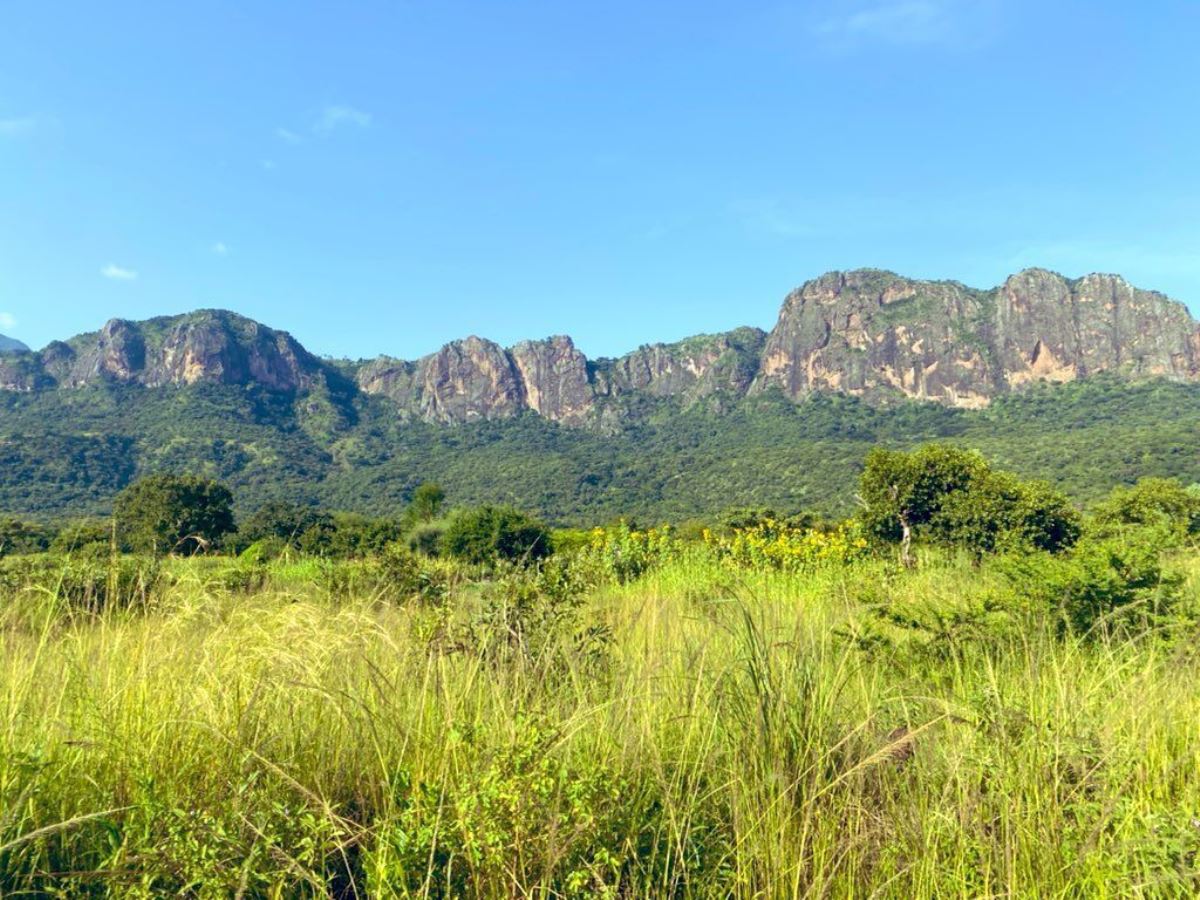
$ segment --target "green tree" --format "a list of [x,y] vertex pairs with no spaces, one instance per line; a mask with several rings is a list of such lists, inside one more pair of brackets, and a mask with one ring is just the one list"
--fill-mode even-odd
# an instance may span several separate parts
[[223,536],[235,530],[232,508],[232,495],[227,487],[200,476],[151,475],[128,486],[116,496],[113,510],[118,536],[123,544],[137,551],[159,554],[171,553],[192,554],[208,549]]
[[868,453],[860,480],[860,499],[863,505],[862,518],[867,529],[878,538],[900,542],[901,559],[906,567],[913,564],[910,550],[915,531],[929,525],[939,514],[948,497],[955,492],[966,490],[974,478],[987,471],[987,464],[979,453],[943,445],[929,444],[910,452],[873,449]]
[[985,469],[975,475],[964,489],[953,491],[942,500],[939,510],[929,522],[931,535],[943,544],[967,548],[977,559],[985,554],[1004,549],[1034,549],[1057,552],[1074,544],[1080,533],[1079,515],[1063,495],[1041,482],[1025,482],[1010,473]]
[[12,554],[35,553],[46,549],[52,540],[52,533],[44,527],[12,517],[0,517],[0,557]]
[[429,482],[423,482],[414,491],[406,511],[406,516],[411,522],[427,523],[432,521],[438,517],[444,503],[446,495],[444,490],[437,483]]
[[860,483],[864,525],[878,538],[900,542],[902,562],[912,565],[910,546],[915,536],[924,536],[941,544],[967,548],[977,558],[1001,549],[1019,547],[1057,552],[1073,545],[1080,535],[1080,517],[1064,496],[1043,482],[1026,482],[1007,472],[992,470],[980,453],[939,445],[927,445],[911,452],[875,450],[868,454]]
[[450,555],[469,562],[485,563],[498,560],[531,561],[539,559],[551,553],[551,537],[545,526],[524,513],[509,507],[482,506],[459,513],[450,523],[443,537],[443,546]]

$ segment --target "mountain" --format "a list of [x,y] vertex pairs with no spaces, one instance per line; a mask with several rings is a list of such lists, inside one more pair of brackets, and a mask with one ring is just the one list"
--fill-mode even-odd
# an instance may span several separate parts
[[316,357],[287,334],[232,313],[213,309],[137,322],[111,320],[100,330],[32,350],[0,353],[0,511],[43,516],[103,513],[118,489],[139,475],[162,470],[203,472],[231,483],[244,510],[266,499],[291,498],[377,514],[396,509],[420,480],[439,479],[458,503],[500,500],[531,508],[556,522],[592,522],[619,514],[678,518],[735,505],[804,506],[835,514],[853,507],[853,477],[868,446],[948,438],[979,446],[1019,473],[1050,478],[1082,501],[1145,473],[1200,481],[1200,459],[1190,448],[1200,421],[1200,330],[1183,305],[1105,274],[1073,280],[1033,268],[988,291],[871,270],[828,273],[789,294],[770,333],[752,327],[642,347],[617,359],[589,359],[564,335],[503,347],[477,336],[455,341],[420,359],[329,360]]
[[955,282],[913,280],[877,269],[827,273],[789,294],[771,333],[752,328],[644,346],[621,358],[588,360],[567,335],[522,342],[508,349],[476,336],[452,342],[415,362],[386,357],[338,366],[314,357],[288,335],[229,312],[210,310],[138,323],[112,319],[100,331],[53,343],[38,354],[8,354],[0,364],[0,388],[23,391],[78,387],[103,381],[155,387],[198,383],[255,384],[279,392],[305,392],[344,376],[361,392],[388,398],[402,417],[455,425],[531,412],[553,421],[612,429],[629,421],[639,407],[667,397],[686,406],[702,402],[721,405],[776,388],[793,401],[815,392],[838,392],[881,404],[915,398],[963,408],[981,408],[997,397],[1040,381],[1062,382],[1106,372],[1130,378],[1160,377],[1188,380],[1200,377],[1200,328],[1182,305],[1157,293],[1137,289],[1116,275],[1090,275],[1073,281],[1045,270],[1030,269],[1009,277],[1001,287],[980,291]]
[[11,352],[28,352],[29,348],[21,342],[15,339],[0,334],[0,353]]

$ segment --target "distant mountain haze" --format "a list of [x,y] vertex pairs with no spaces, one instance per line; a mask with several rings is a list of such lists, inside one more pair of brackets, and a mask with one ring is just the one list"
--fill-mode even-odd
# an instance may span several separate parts
[[317,358],[287,334],[228,311],[208,310],[138,322],[111,320],[99,331],[54,342],[36,354],[11,339],[0,339],[0,349],[18,350],[0,359],[0,390],[26,392],[72,389],[103,382],[155,387],[204,383],[256,386],[275,392],[378,395],[393,404],[398,416],[445,424],[501,419],[529,411],[559,424],[609,429],[621,427],[644,399],[673,398],[685,407],[702,402],[717,405],[775,390],[794,401],[819,392],[847,394],[876,405],[912,399],[972,410],[1038,381],[1066,382],[1105,372],[1124,378],[1196,379],[1200,374],[1200,327],[1183,305],[1160,294],[1135,288],[1119,276],[1095,274],[1072,280],[1046,270],[1029,269],[1011,276],[999,287],[981,291],[953,281],[923,281],[870,269],[825,274],[788,294],[772,331],[749,328],[644,346],[618,359],[587,359],[568,335],[525,341],[508,348],[474,335],[412,362],[388,357],[350,363]]
[[25,344],[18,340],[0,334],[0,352],[14,352],[12,351],[23,352],[30,350]]

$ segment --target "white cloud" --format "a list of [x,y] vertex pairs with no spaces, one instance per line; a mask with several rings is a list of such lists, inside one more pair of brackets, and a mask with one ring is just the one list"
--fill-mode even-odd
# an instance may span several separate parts
[[0,329],[9,330],[16,328],[17,320],[11,313],[5,312],[0,312]]
[[838,3],[836,12],[816,22],[812,31],[836,47],[846,48],[868,42],[885,43],[896,45],[973,44],[992,31],[995,0],[877,0],[871,3]]
[[130,281],[136,280],[139,277],[137,271],[121,267],[111,263],[100,269],[101,276],[111,280]]
[[211,249],[213,253],[219,256],[226,256],[229,252],[229,247],[222,241],[218,241],[212,245]]
[[7,138],[23,137],[32,133],[37,125],[37,120],[32,117],[23,117],[19,118],[12,118],[0,119],[0,137]]
[[349,106],[339,105],[329,105],[322,109],[313,127],[315,132],[326,135],[341,126],[346,125],[364,128],[372,125],[372,116],[368,113]]
[[287,143],[294,144],[302,143],[303,139],[300,135],[284,127],[277,127],[274,134],[281,140]]

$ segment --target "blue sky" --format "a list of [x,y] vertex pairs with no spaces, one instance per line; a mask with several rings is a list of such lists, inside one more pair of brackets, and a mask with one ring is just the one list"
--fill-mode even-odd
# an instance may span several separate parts
[[569,332],[589,355],[615,355],[645,342],[750,324],[770,327],[786,290],[828,269],[873,266],[989,287],[1023,266],[1042,265],[1073,275],[1110,270],[1200,308],[1200,79],[1193,60],[1200,33],[1200,4],[1192,2],[924,0],[500,2],[59,2],[7,0],[0,9],[0,331],[35,345],[97,327],[112,316],[135,318],[218,305],[290,330],[314,352],[340,356],[419,355],[472,332],[503,342]]

